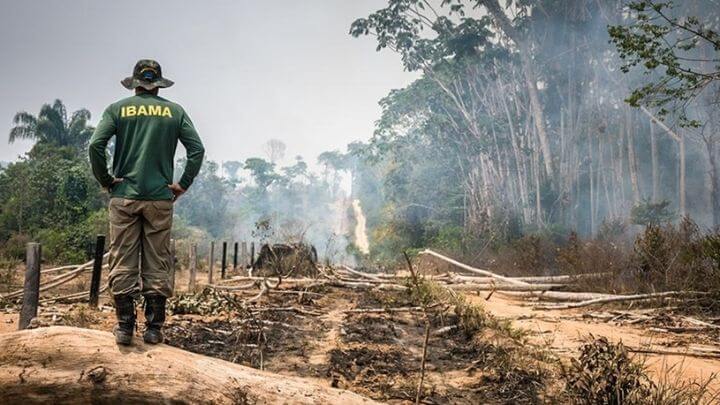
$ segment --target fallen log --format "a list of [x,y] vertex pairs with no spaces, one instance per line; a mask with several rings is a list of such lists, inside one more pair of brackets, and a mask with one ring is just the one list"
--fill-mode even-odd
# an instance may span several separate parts
[[343,269],[348,272],[357,276],[371,280],[378,281],[382,281],[380,278],[372,274],[367,273],[356,270],[346,265],[343,265]]
[[486,270],[478,269],[468,265],[462,263],[443,255],[433,251],[429,249],[425,249],[419,253],[433,256],[470,272],[487,276],[500,280],[504,281],[509,284],[522,285],[528,285],[528,283],[511,278],[499,275]]
[[500,284],[482,284],[464,283],[462,284],[444,284],[444,286],[455,291],[494,291],[498,292],[505,291],[521,291],[525,292],[538,291],[545,291],[567,287],[563,284],[530,284],[522,285]]
[[602,298],[607,298],[616,297],[617,295],[598,293],[574,292],[552,291],[539,292],[533,291],[523,291],[521,292],[505,291],[500,290],[496,292],[501,295],[513,298],[525,299],[530,298],[536,298],[541,300],[579,302]]
[[[403,291],[408,288],[397,284],[387,283],[381,283],[371,280],[358,280],[348,281],[337,279],[291,278],[282,278],[282,285],[305,286],[312,287],[325,285],[342,288],[361,289],[369,289],[388,290]],[[256,284],[249,284],[241,286],[211,285],[211,287],[220,290],[229,291],[249,289],[253,288]],[[232,281],[260,281],[264,282],[273,278],[255,277],[235,277]]]
[[319,285],[327,285],[335,287],[343,288],[358,289],[374,289],[386,291],[406,291],[407,287],[401,285],[388,283],[386,284],[377,284],[369,282],[352,282],[337,280],[323,280],[319,282]]
[[653,299],[675,297],[681,297],[703,295],[711,294],[706,292],[669,291],[669,292],[654,293],[648,294],[624,295],[605,298],[598,298],[579,302],[560,305],[539,305],[534,307],[535,310],[555,310],[579,308],[599,304],[603,304],[617,302],[622,302],[646,300]]
[[713,359],[720,359],[720,351],[704,351],[690,350],[684,351],[678,350],[656,349],[652,349],[636,348],[628,347],[627,350],[634,353],[661,355],[666,356],[666,355],[687,357],[691,357]]
[[[536,276],[506,277],[509,279],[529,283],[571,283],[578,280],[587,279],[599,278],[608,276],[611,273],[582,273],[575,275]],[[490,283],[498,280],[496,277],[484,276],[472,276],[456,273],[446,273],[437,275],[426,275],[425,277],[432,280],[444,281],[461,282]],[[371,275],[376,278],[381,279],[404,279],[409,277],[409,274],[395,274],[377,273]]]
[[233,404],[242,403],[265,404],[275,403],[296,404],[336,403],[349,404],[373,404],[376,402],[351,392],[322,386],[313,381],[291,376],[279,375],[188,352],[162,344],[153,346],[146,345],[136,339],[133,347],[119,347],[109,332],[67,327],[50,327],[16,332],[0,335],[0,365],[0,403],[168,403],[191,404]]
[[45,274],[55,272],[77,268],[80,265],[65,265],[67,266],[62,266],[53,268],[45,269],[41,270],[41,274]]
[[[610,273],[588,273],[590,274],[568,275],[544,276],[512,277],[508,277],[510,279],[528,283],[572,283],[578,280],[592,278],[600,278]],[[454,281],[463,282],[468,282],[485,283],[492,282],[494,278],[492,277],[479,277],[456,274],[448,276],[447,278]]]

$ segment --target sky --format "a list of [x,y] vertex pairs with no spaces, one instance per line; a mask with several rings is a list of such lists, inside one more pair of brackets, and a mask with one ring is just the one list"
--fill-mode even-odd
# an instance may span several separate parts
[[[84,107],[91,111],[95,123],[107,105],[131,94],[118,82],[130,74],[137,59],[149,58],[159,60],[165,77],[175,81],[175,86],[161,91],[161,95],[182,105],[190,115],[205,144],[209,159],[218,161],[241,160],[254,156],[267,157],[265,143],[270,139],[279,139],[288,146],[284,163],[290,163],[296,155],[302,155],[311,165],[322,151],[344,149],[349,142],[369,139],[380,113],[378,101],[392,89],[404,87],[414,79],[415,75],[403,71],[399,57],[390,51],[376,52],[374,38],[353,38],[348,33],[351,22],[384,6],[387,0],[167,1],[98,1],[0,0],[0,161],[11,161],[28,151],[31,145],[24,141],[8,144],[7,138],[14,114],[22,109],[36,115],[42,104],[61,98],[70,112]],[[185,156],[180,147],[178,156]]]

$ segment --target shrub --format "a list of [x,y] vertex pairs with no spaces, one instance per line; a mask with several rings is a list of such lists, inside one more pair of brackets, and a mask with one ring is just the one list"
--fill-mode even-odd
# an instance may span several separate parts
[[3,252],[6,257],[20,260],[24,260],[25,256],[26,246],[31,240],[30,236],[26,234],[22,233],[13,233],[8,240],[3,246]]
[[464,232],[461,226],[446,226],[439,229],[438,233],[431,239],[430,243],[432,247],[451,252],[459,252],[463,250],[464,242]]
[[645,373],[642,365],[633,361],[623,343],[613,344],[603,337],[587,342],[582,346],[580,355],[578,359],[572,358],[570,368],[562,371],[566,381],[566,390],[573,402],[579,404],[626,404],[639,403],[650,396],[653,385]]
[[668,232],[657,225],[648,225],[643,234],[639,235],[635,242],[635,259],[638,275],[644,284],[648,284],[652,287],[666,284],[666,277],[669,265],[671,265],[671,260],[675,260],[677,256],[671,249]]
[[573,358],[569,367],[563,367],[562,373],[565,381],[565,394],[571,403],[577,404],[638,405],[679,405],[712,404],[716,403],[720,395],[710,390],[710,384],[715,376],[699,381],[685,379],[682,372],[674,367],[665,368],[656,377],[656,381],[652,381],[648,376],[644,364],[631,357],[623,343],[611,343],[604,337],[589,340],[582,346],[580,355],[577,359]]
[[648,200],[644,200],[631,209],[630,217],[633,224],[650,226],[651,225],[657,226],[664,223],[668,223],[674,220],[676,216],[674,212],[669,209],[670,202],[667,199],[656,203]]

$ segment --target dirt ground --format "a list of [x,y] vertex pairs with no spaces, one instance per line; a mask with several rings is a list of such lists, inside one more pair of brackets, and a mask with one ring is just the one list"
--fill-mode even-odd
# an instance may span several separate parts
[[[720,342],[715,336],[703,336],[696,333],[670,333],[654,332],[650,326],[621,325],[595,321],[583,315],[594,309],[556,310],[535,310],[521,301],[505,298],[498,294],[487,300],[482,297],[474,296],[473,301],[480,303],[490,312],[498,317],[511,320],[515,326],[529,331],[534,343],[546,345],[554,352],[565,357],[576,354],[582,342],[590,336],[599,337],[603,336],[614,342],[622,342],[628,347],[652,350],[669,350],[681,352],[690,349],[698,351],[720,351]],[[667,370],[672,369],[674,375],[682,379],[704,380],[716,376],[711,385],[715,390],[720,390],[720,360],[674,355],[662,355],[638,353],[650,370],[657,375],[662,375]]]
[[[177,298],[170,301],[165,343],[194,352],[278,373],[304,377],[325,385],[349,389],[377,400],[393,403],[407,403],[414,400],[420,373],[424,332],[424,318],[420,312],[378,313],[351,313],[352,309],[404,308],[413,305],[402,292],[391,293],[353,290],[323,286],[298,291],[282,285],[250,305],[243,305],[242,300],[257,294],[256,289],[231,294],[208,290],[186,295],[187,272],[179,272],[176,281]],[[531,403],[552,402],[560,381],[549,366],[554,361],[542,353],[546,348],[563,360],[575,356],[582,342],[590,336],[603,336],[635,349],[694,350],[719,351],[717,335],[654,332],[651,325],[626,325],[616,319],[610,322],[587,316],[588,310],[537,311],[524,303],[495,294],[487,301],[485,293],[468,295],[471,302],[481,306],[496,319],[507,320],[527,338],[512,338],[491,328],[469,335],[457,330],[429,337],[424,395],[424,403]],[[88,310],[85,303],[47,303],[41,307],[39,325],[64,324],[111,331],[114,321],[114,310],[107,304],[108,296],[103,294],[100,310]],[[636,355],[645,358],[650,371],[661,377],[668,368],[680,379],[705,379],[720,373],[720,360],[674,355]],[[0,311],[0,333],[17,330],[17,306],[10,306]],[[432,318],[432,332],[458,322],[451,316],[444,318]],[[69,286],[58,294],[75,292],[89,283],[80,279],[76,286]],[[714,390],[720,390],[720,382],[716,379],[710,384]],[[206,281],[207,274],[199,273],[198,281]]]

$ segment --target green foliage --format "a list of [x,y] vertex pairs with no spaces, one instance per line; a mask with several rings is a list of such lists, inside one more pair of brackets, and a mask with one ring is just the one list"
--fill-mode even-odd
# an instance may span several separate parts
[[650,225],[645,228],[644,233],[638,237],[635,243],[635,248],[637,268],[644,279],[649,282],[658,281],[664,279],[664,274],[670,263],[672,253],[668,248],[668,242],[665,232],[658,226],[654,225]]
[[274,182],[281,178],[274,172],[275,168],[275,164],[260,158],[250,158],[245,161],[244,168],[250,171],[253,179],[258,188],[262,191],[266,191],[269,186]]
[[633,224],[649,226],[655,226],[670,222],[674,220],[676,216],[674,212],[669,209],[670,202],[666,199],[656,203],[649,200],[643,200],[642,202],[636,205],[631,209],[630,218]]
[[[684,10],[676,9],[673,2],[644,0],[628,2],[628,11],[631,20],[625,25],[608,26],[608,31],[612,41],[615,45],[624,64],[621,68],[626,73],[636,66],[641,66],[650,79],[648,83],[633,90],[631,94],[626,100],[632,106],[646,105],[660,108],[659,113],[663,117],[671,111],[678,111],[681,125],[698,126],[699,122],[690,118],[680,107],[697,96],[708,86],[720,80],[720,64],[715,56],[720,50],[720,36],[715,26],[717,22],[712,20],[712,13],[707,16],[689,16],[677,15]],[[713,4],[707,7],[717,6]]]
[[31,240],[37,240],[44,244],[44,258],[49,261],[82,262],[91,255],[95,235],[99,233],[107,234],[107,215],[104,209],[104,198],[99,187],[90,172],[85,156],[85,147],[93,128],[87,125],[91,114],[85,110],[76,111],[68,120],[63,103],[57,100],[51,105],[44,105],[37,117],[22,112],[17,114],[10,135],[11,142],[17,139],[32,139],[36,142],[30,152],[20,160],[10,164],[0,171],[0,246],[8,257],[24,258],[25,244]]
[[440,228],[439,232],[430,240],[430,247],[437,248],[447,251],[455,252],[460,251],[464,248],[464,244],[463,244],[465,233],[462,227],[458,226],[447,226]]
[[[220,237],[230,230],[234,224],[228,213],[228,206],[230,202],[230,195],[233,189],[232,181],[222,179],[217,175],[218,165],[211,161],[206,161],[201,171],[192,184],[192,190],[181,197],[175,205],[175,212],[176,216],[183,218],[184,224],[205,229],[214,237]],[[176,166],[175,173],[182,173],[181,168],[184,162],[180,159]]]
[[85,149],[94,129],[88,125],[91,115],[88,110],[82,109],[74,112],[68,120],[66,108],[61,100],[56,100],[51,104],[44,104],[36,117],[24,111],[16,113],[13,119],[13,127],[10,132],[9,140],[10,144],[19,139],[27,139],[36,141],[38,145],[49,145],[63,147],[71,147],[78,151]]

